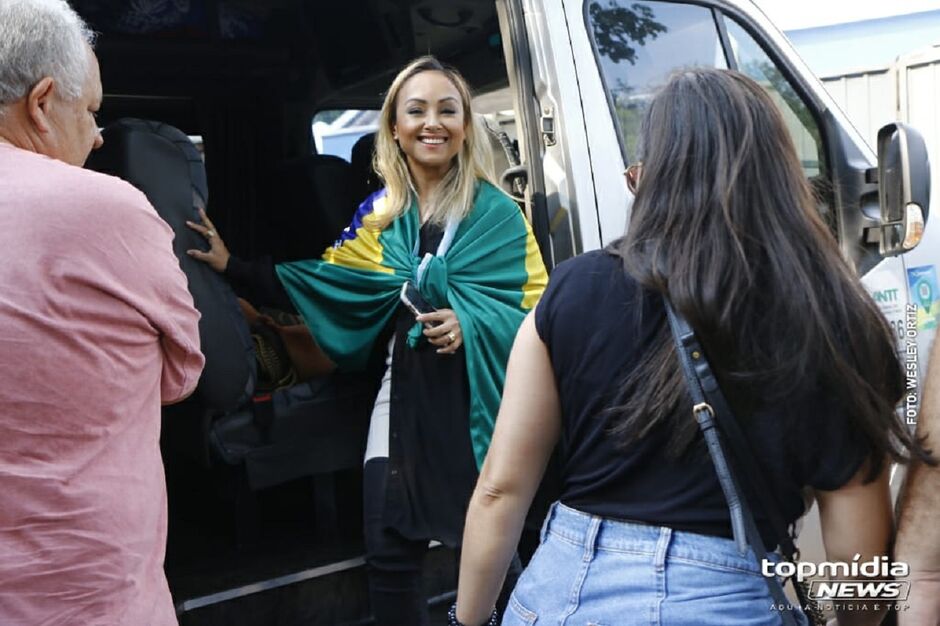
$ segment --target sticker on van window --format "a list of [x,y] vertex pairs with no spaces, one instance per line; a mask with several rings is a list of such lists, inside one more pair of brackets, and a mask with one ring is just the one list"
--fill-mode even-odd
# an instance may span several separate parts
[[882,261],[879,265],[862,277],[862,281],[874,301],[888,322],[895,336],[897,349],[900,355],[905,350],[906,314],[905,306],[908,298],[906,278],[902,260],[897,257],[891,257]]
[[933,265],[911,268],[907,270],[911,301],[917,308],[917,330],[936,329],[940,315],[940,291],[938,285],[936,270]]

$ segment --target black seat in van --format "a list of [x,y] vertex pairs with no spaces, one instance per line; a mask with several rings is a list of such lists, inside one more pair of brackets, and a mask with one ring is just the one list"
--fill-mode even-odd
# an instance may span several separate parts
[[375,148],[376,133],[365,133],[356,141],[351,150],[350,161],[357,202],[360,202],[374,192],[379,190],[383,185],[373,167],[373,160]]
[[199,221],[198,209],[208,202],[208,190],[204,165],[200,154],[188,137],[176,128],[157,122],[126,118],[109,125],[103,132],[105,142],[102,148],[92,153],[86,164],[87,168],[122,178],[143,192],[160,215],[174,231],[174,251],[186,276],[195,305],[202,315],[199,324],[201,347],[207,360],[196,392],[199,403],[210,412],[223,413],[245,405],[253,395],[256,375],[254,354],[249,330],[230,287],[219,275],[205,264],[188,256],[186,249],[206,247],[204,238],[184,225],[187,220]]
[[[255,394],[256,364],[251,334],[232,290],[218,273],[184,253],[189,248],[205,248],[205,239],[184,225],[186,220],[199,221],[198,208],[205,206],[208,196],[203,159],[186,135],[177,129],[161,123],[123,118],[104,128],[104,145],[90,157],[86,167],[122,178],[142,191],[175,232],[174,250],[187,277],[196,308],[202,313],[199,332],[207,364],[194,396],[179,405],[165,407],[162,442],[166,453],[182,453],[210,468],[227,467],[224,476],[236,475],[236,493],[251,492],[306,476],[327,476],[339,470],[361,468],[376,378],[364,375],[336,373],[259,396]],[[335,519],[335,509],[322,492],[331,495],[332,482],[318,479],[317,520]],[[324,184],[321,193],[331,193],[337,187]],[[331,169],[329,161],[316,180]],[[231,485],[224,485],[224,491],[231,492]]]
[[265,211],[274,232],[273,238],[277,243],[272,255],[276,261],[297,260],[317,257],[336,240],[341,232],[349,223],[358,204],[352,170],[349,163],[337,156],[313,154],[285,161],[275,168],[272,178],[271,202]]

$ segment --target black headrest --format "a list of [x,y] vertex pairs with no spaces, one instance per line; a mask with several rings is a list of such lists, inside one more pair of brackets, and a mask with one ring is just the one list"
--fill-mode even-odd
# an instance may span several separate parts
[[309,155],[283,162],[276,172],[278,185],[275,191],[274,204],[268,212],[281,241],[275,255],[278,260],[292,260],[318,257],[327,246],[331,245],[351,220],[357,206],[357,200],[350,165],[344,159],[330,155]]
[[356,192],[357,201],[362,201],[368,196],[382,187],[381,181],[373,168],[373,159],[376,135],[374,132],[361,136],[352,147],[351,152],[350,162],[357,191]]
[[173,248],[187,279],[195,305],[202,315],[199,325],[202,350],[207,360],[197,390],[198,398],[210,409],[221,412],[233,409],[246,402],[254,391],[255,362],[249,330],[232,291],[224,279],[205,264],[188,256],[186,249],[207,249],[205,238],[186,227],[186,220],[199,221],[197,209],[206,203],[208,196],[205,170],[201,155],[186,135],[176,128],[157,122],[126,118],[114,122],[103,130],[104,146],[91,154],[86,164],[86,168],[122,178],[144,193],[159,215],[168,223],[175,233]]
[[324,213],[326,226],[332,239],[337,238],[342,230],[348,225],[353,216],[357,198],[353,195],[353,183],[351,166],[346,161],[338,157],[327,155],[317,155],[307,160],[314,191],[321,209]]

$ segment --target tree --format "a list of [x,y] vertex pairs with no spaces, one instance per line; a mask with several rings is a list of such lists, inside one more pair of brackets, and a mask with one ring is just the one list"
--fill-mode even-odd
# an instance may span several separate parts
[[594,2],[590,5],[589,10],[598,52],[614,62],[626,61],[635,65],[636,53],[635,45],[645,45],[647,38],[655,39],[658,35],[667,31],[666,27],[654,19],[654,14],[651,8],[643,4],[635,3],[628,8],[619,4],[616,0],[610,0],[607,9],[599,2]]

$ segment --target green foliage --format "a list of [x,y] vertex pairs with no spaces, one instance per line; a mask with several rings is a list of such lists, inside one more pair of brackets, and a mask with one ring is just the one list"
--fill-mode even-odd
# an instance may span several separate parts
[[598,52],[614,62],[627,61],[634,65],[636,60],[636,50],[632,44],[645,45],[647,38],[655,38],[661,33],[666,32],[666,27],[653,19],[654,15],[652,9],[642,4],[635,3],[629,8],[620,5],[614,0],[610,0],[609,7],[605,8],[598,2],[594,2],[590,5],[589,10]]
[[[636,65],[638,48],[667,31],[667,27],[654,19],[655,15],[650,7],[640,3],[634,3],[628,7],[622,5],[615,0],[610,0],[605,8],[601,2],[593,2],[588,8],[598,53],[613,63],[626,62]],[[610,87],[614,106],[628,159],[634,161],[639,130],[646,103],[645,99],[635,96],[634,89],[621,78],[617,80],[617,84]]]
[[[822,139],[818,126],[810,111],[791,84],[768,58],[750,60],[740,66],[740,71],[760,83],[770,94],[781,111],[789,127],[804,166],[808,174],[819,174],[825,172],[825,161],[822,157],[824,153]],[[809,136],[814,146],[813,154],[805,154],[798,135],[802,132]],[[801,128],[793,128],[790,119],[794,119]],[[810,157],[811,162],[807,162],[807,157]]]

